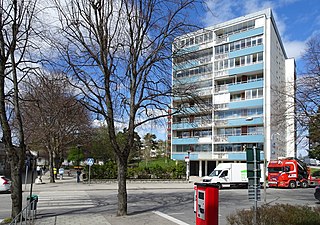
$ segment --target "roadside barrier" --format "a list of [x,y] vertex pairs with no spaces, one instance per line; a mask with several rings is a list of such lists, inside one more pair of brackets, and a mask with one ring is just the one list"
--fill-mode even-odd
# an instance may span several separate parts
[[28,204],[23,209],[12,221],[10,224],[11,225],[27,225],[34,224],[34,222],[37,212],[37,208],[38,196],[34,195],[31,198],[31,202],[29,197],[27,200],[28,200]]

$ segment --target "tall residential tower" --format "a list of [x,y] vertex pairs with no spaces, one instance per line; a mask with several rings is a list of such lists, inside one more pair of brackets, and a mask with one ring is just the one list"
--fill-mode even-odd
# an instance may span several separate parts
[[288,59],[270,8],[262,11],[241,17],[204,29],[178,37],[173,44],[174,55],[173,60],[173,89],[176,94],[173,99],[172,104],[175,114],[170,118],[171,158],[177,160],[184,160],[186,156],[190,156],[191,175],[203,176],[209,173],[221,162],[245,162],[246,158],[245,148],[250,148],[254,146],[262,150],[262,154],[268,161],[279,157],[296,156],[296,138],[294,117],[295,109],[294,99],[295,87],[295,64],[294,59]]

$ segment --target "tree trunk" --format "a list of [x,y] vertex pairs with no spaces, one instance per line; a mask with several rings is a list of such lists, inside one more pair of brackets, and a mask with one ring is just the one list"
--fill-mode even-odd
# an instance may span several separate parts
[[[12,205],[11,218],[14,218],[21,212],[22,208],[22,188],[21,167],[21,163],[20,161],[21,155],[21,150],[13,149],[10,151],[14,152],[10,157],[11,177],[12,184],[11,185],[11,193]],[[20,152],[16,152],[19,151],[20,151]]]
[[55,183],[54,167],[54,165],[53,160],[54,162],[53,151],[51,150],[49,150],[49,163],[50,179],[50,183]]
[[118,209],[117,214],[118,216],[122,216],[127,215],[127,191],[126,185],[127,165],[127,159],[122,159],[125,157],[121,156],[117,156],[118,176]]

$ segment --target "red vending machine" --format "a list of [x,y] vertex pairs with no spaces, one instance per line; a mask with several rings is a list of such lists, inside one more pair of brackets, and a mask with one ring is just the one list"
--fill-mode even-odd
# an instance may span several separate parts
[[219,196],[219,188],[217,185],[208,183],[195,183],[196,201],[196,225],[218,225],[218,216]]

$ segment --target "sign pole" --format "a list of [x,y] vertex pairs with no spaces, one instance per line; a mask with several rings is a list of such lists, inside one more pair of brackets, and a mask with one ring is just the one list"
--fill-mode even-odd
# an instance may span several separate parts
[[87,164],[89,167],[89,187],[91,183],[91,167],[94,163],[94,159],[92,158],[88,158],[87,160]]
[[91,183],[91,166],[89,164],[89,187]]
[[28,165],[26,165],[25,179],[25,185],[24,190],[26,190],[27,181],[28,173]]

